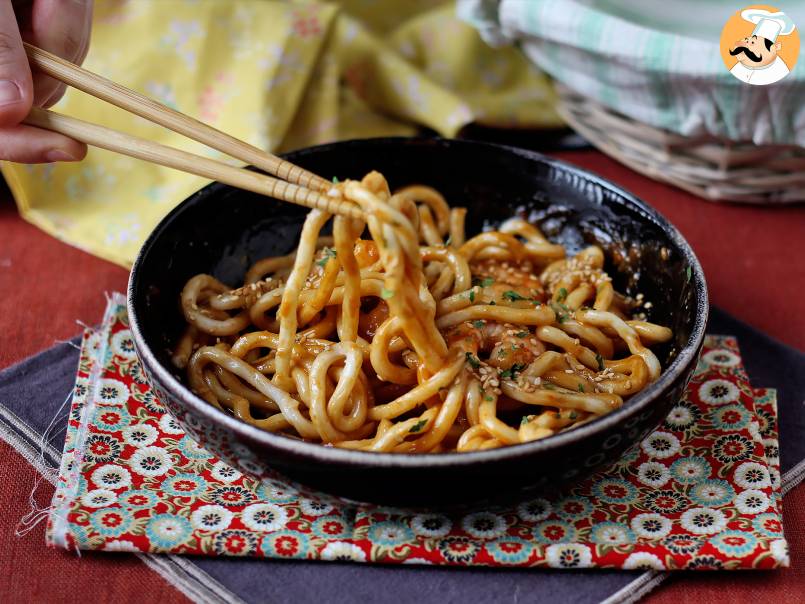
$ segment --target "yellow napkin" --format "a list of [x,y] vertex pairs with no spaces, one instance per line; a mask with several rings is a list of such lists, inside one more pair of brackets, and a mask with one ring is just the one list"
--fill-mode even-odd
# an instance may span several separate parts
[[[348,138],[413,134],[423,125],[448,138],[469,122],[506,127],[554,127],[560,125],[548,79],[534,70],[516,49],[491,50],[473,28],[457,18],[452,2],[432,0],[345,0],[339,3],[302,3],[261,0],[106,0],[96,3],[91,50],[84,66],[273,153]],[[24,165],[4,163],[1,168],[24,218],[69,243],[127,267],[152,228],[176,204],[206,184],[207,180],[92,148],[85,161],[75,164]],[[218,153],[75,90],[70,90],[54,110],[176,147],[224,160]]]

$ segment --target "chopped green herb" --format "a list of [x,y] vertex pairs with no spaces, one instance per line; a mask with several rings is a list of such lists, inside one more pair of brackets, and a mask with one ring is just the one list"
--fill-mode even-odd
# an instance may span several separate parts
[[337,255],[336,251],[326,246],[323,250],[324,254],[323,258],[316,263],[318,266],[325,267],[331,258],[335,258]]
[[555,412],[554,415],[555,418],[557,419],[561,419],[561,412]]
[[689,266],[685,268],[686,272],[686,278],[687,282],[690,282],[692,274],[692,270],[690,266]]
[[578,391],[582,393],[586,392],[585,391],[585,389],[583,383],[579,382],[581,383],[578,383]]
[[503,298],[511,301],[526,300],[527,298],[512,290],[508,290],[502,294]]
[[339,179],[335,176],[332,177],[332,181],[334,184],[338,184],[339,183]]
[[505,349],[501,348],[498,352],[497,356],[500,358],[507,356],[507,352]]
[[568,292],[566,288],[563,287],[558,290],[558,296],[557,301],[560,302],[564,302],[568,295]]
[[415,424],[409,429],[409,433],[415,433],[419,432],[424,428],[427,423],[428,419],[422,419]]
[[522,338],[527,338],[530,332],[525,330],[524,330],[517,333],[516,336],[517,337],[522,339]]
[[478,359],[471,353],[470,352],[466,352],[465,354],[466,360],[474,369],[478,369],[480,367],[480,363]]
[[521,371],[525,368],[525,364],[515,363],[508,369],[504,371],[500,374],[500,377],[505,379],[508,378],[515,379],[517,373]]
[[473,323],[474,327],[479,328],[479,329],[484,327],[485,323],[483,320],[475,320]]
[[568,416],[569,419],[573,420],[577,419],[578,415],[575,411],[571,411],[569,415]]
[[598,365],[598,369],[599,371],[603,371],[605,366],[604,365],[604,360],[600,353],[597,353],[595,358]]
[[491,286],[494,282],[494,278],[488,277],[483,279],[480,283],[482,287],[487,287]]
[[395,291],[389,290],[382,286],[381,291],[381,295],[382,299],[387,300],[391,298],[395,295]]
[[527,416],[523,416],[520,424],[522,426],[528,424],[530,421],[529,417]]
[[484,398],[484,400],[488,402],[492,402],[494,399],[494,397],[490,395],[485,395]]
[[475,299],[475,293],[474,289],[471,289],[469,293],[469,298],[470,302],[474,303]]
[[565,305],[555,303],[551,303],[551,307],[554,311],[558,322],[561,323],[565,322],[568,318],[568,315],[566,313],[562,312],[561,307]]

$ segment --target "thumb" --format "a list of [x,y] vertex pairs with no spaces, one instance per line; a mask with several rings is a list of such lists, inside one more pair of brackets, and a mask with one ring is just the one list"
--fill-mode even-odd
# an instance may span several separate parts
[[0,0],[0,127],[15,126],[26,117],[32,105],[33,93],[32,78],[28,60],[23,47],[15,15],[10,0]]

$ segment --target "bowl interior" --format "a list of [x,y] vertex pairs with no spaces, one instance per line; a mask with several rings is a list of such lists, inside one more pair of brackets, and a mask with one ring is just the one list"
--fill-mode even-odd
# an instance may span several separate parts
[[[392,188],[419,182],[439,189],[451,205],[468,207],[467,231],[469,236],[516,214],[538,225],[551,240],[565,245],[571,253],[595,242],[606,250],[607,267],[617,290],[634,295],[641,292],[652,304],[647,319],[671,327],[675,335],[670,343],[654,349],[666,370],[683,349],[698,347],[706,319],[706,294],[700,266],[679,233],[654,210],[609,183],[576,168],[530,152],[487,144],[435,139],[373,139],[320,146],[290,154],[288,159],[325,177],[359,178],[374,168],[385,174]],[[134,270],[131,287],[132,304],[144,340],[159,362],[180,380],[184,376],[170,364],[170,352],[184,324],[177,299],[185,282],[196,273],[208,273],[230,285],[239,286],[248,267],[262,257],[286,254],[296,248],[306,209],[214,183],[190,197],[161,222],[144,246]]]

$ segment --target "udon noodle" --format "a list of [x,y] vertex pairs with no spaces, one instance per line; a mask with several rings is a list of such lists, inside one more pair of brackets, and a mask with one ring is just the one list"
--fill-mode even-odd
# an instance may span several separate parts
[[[537,227],[517,217],[506,221],[497,229],[465,239],[465,208],[451,208],[436,190],[416,184],[391,193],[383,176],[373,171],[361,180],[336,183],[328,194],[354,202],[363,210],[367,223],[314,210],[307,215],[295,253],[259,260],[247,272],[243,286],[234,289],[203,273],[188,280],[180,296],[187,327],[172,355],[176,366],[186,370],[191,389],[211,404],[261,429],[331,446],[370,451],[412,453],[483,450],[535,440],[584,424],[613,410],[660,376],[661,364],[648,346],[671,339],[670,329],[632,317],[641,303],[614,291],[601,247],[591,246],[568,258],[562,245],[551,244]],[[332,218],[332,236],[323,236],[321,231]]]

